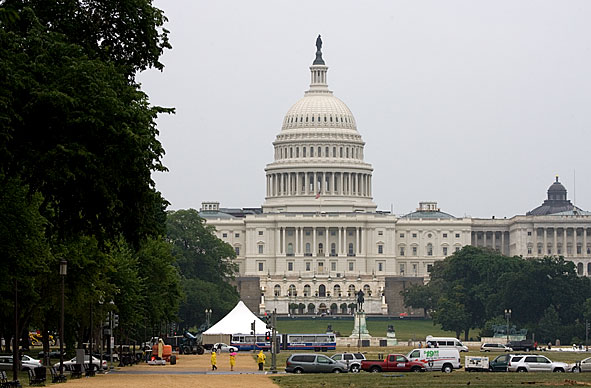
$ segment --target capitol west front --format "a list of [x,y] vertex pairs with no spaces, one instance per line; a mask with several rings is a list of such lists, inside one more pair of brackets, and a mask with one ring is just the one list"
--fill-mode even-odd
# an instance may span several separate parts
[[567,199],[567,191],[557,179],[548,189],[546,202],[532,211],[506,219],[457,218],[440,210],[435,202],[421,202],[416,211],[401,217],[377,210],[372,198],[372,166],[364,160],[364,144],[350,109],[328,89],[326,65],[319,49],[310,70],[311,83],[303,98],[294,104],[285,116],[281,130],[274,142],[274,160],[266,166],[266,197],[262,208],[221,209],[218,202],[204,202],[199,214],[215,227],[217,236],[234,247],[239,270],[236,281],[242,300],[257,314],[276,309],[279,314],[350,314],[355,302],[355,293],[362,289],[365,294],[364,308],[367,314],[392,315],[422,315],[422,310],[405,309],[400,292],[412,284],[421,284],[428,279],[431,266],[466,245],[492,248],[508,256],[539,257],[550,255],[563,256],[574,263],[580,276],[591,275],[591,214],[576,207]]

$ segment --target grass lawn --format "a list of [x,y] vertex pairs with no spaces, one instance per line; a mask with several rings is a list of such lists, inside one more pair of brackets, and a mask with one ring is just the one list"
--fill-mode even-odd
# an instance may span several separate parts
[[[385,337],[387,332],[388,325],[393,325],[399,341],[406,341],[410,339],[424,340],[427,335],[454,337],[456,333],[442,330],[439,325],[435,326],[432,320],[404,319],[395,318],[387,320],[373,320],[368,317],[367,326],[370,334],[375,337]],[[352,332],[354,324],[353,320],[340,320],[329,318],[318,318],[301,320],[297,319],[281,320],[277,320],[278,331],[281,333],[322,333],[326,332],[327,326],[332,325],[333,331],[340,332],[341,336],[349,336]],[[470,336],[474,338],[478,337],[478,331],[470,332]]]

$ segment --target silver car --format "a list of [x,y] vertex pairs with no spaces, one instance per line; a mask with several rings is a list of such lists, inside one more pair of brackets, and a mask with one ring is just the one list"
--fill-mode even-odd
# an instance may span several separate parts
[[483,343],[481,346],[480,351],[483,352],[511,352],[514,350],[513,349],[505,345],[497,343]]
[[347,366],[339,362],[333,360],[324,355],[307,353],[308,354],[293,354],[287,359],[285,371],[289,373],[295,373],[299,374],[304,373],[340,373],[348,372]]
[[554,362],[542,355],[516,355],[511,357],[507,369],[510,372],[564,372],[568,371],[569,365],[563,362]]
[[588,358],[587,358],[572,364],[569,364],[569,371],[576,373],[583,372],[591,372],[591,357],[590,357]]
[[361,368],[361,361],[366,359],[362,353],[337,353],[330,358],[333,360],[345,364],[348,368],[350,372],[354,373],[358,373]]
[[[33,370],[35,368],[43,366],[40,360],[34,359],[27,355],[23,355],[21,359],[21,370],[25,370],[29,369]],[[11,355],[0,355],[0,370],[12,370],[13,356]]]

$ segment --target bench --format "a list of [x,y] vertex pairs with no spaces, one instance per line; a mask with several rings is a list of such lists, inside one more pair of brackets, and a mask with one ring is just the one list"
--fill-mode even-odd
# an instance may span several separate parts
[[85,376],[88,377],[94,377],[96,373],[95,370],[95,365],[91,362],[87,364],[86,363],[84,364]]
[[70,376],[73,378],[81,378],[82,376],[82,365],[80,364],[72,364],[70,368],[71,371]]
[[29,380],[29,384],[30,386],[37,385],[45,385],[46,377],[46,368],[44,367],[36,367],[38,368],[31,369],[27,369],[28,376]]
[[21,387],[21,385],[19,381],[18,380],[14,381],[9,381],[6,372],[2,370],[1,372],[0,370],[0,388],[4,388]]
[[51,367],[50,370],[50,371],[52,378],[52,383],[57,383],[66,382],[67,380],[66,376],[62,374],[63,375],[60,375],[55,367]]

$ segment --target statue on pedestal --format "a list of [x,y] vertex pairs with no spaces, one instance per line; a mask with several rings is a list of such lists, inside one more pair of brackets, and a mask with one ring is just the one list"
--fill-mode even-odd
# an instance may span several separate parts
[[361,289],[357,294],[357,310],[361,312],[362,310],[363,312],[364,294],[364,293]]

